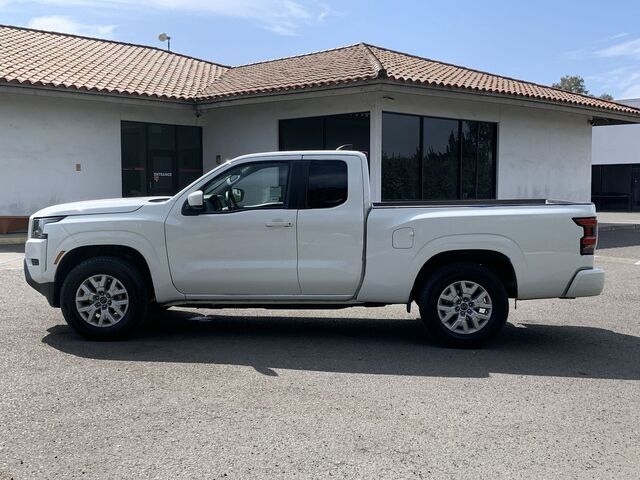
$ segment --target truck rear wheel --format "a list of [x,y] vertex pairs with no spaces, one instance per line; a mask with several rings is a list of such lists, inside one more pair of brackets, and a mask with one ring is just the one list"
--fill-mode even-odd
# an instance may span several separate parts
[[115,257],[96,257],[81,262],[68,273],[61,287],[61,309],[67,323],[77,332],[87,338],[99,340],[122,338],[135,329],[144,319],[148,310],[149,298],[144,279],[137,269],[128,263]]
[[488,269],[480,265],[468,263],[457,263],[440,268],[429,278],[418,300],[421,317],[431,335],[446,344],[458,347],[476,347],[491,339],[505,325],[508,314],[508,295],[502,282]]

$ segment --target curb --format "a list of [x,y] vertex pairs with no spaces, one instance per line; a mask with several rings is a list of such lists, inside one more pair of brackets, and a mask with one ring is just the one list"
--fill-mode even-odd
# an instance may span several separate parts
[[26,235],[0,235],[0,245],[21,245],[26,243],[27,239]]
[[601,232],[611,231],[634,230],[640,230],[640,224],[630,223],[602,223],[598,225],[598,230]]

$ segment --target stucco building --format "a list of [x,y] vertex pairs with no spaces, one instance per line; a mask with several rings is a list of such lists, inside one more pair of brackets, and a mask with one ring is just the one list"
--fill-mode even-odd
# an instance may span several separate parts
[[592,126],[640,122],[640,109],[364,44],[230,68],[155,48],[6,26],[0,28],[0,217],[16,224],[43,206],[76,200],[137,195],[165,195],[175,193],[202,173],[239,154],[273,150],[335,148],[346,143],[368,154],[374,200],[432,199],[545,198],[590,201]]
[[[612,125],[605,128],[596,129],[593,133],[592,152],[593,163],[592,170],[592,200],[600,211],[640,211],[640,124],[628,124],[626,125]],[[624,99],[616,102],[640,109],[640,99]]]

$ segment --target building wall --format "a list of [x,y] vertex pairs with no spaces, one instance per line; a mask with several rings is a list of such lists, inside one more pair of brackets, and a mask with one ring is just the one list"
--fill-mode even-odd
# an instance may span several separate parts
[[498,198],[537,198],[589,202],[591,197],[591,142],[592,128],[586,116],[531,109],[529,111],[512,107],[502,107],[501,112],[501,122],[499,128],[498,165]]
[[[46,206],[73,201],[121,196],[121,156],[120,121],[124,120],[195,125],[199,122],[190,106],[183,109],[131,106],[122,103],[77,99],[18,93],[2,93],[0,95],[0,197],[0,216],[27,216]],[[75,171],[76,164],[81,164],[81,171]]]
[[570,114],[553,110],[511,106],[483,101],[455,100],[448,98],[423,95],[381,92],[357,95],[340,95],[301,100],[290,100],[254,105],[228,107],[209,110],[205,113],[204,150],[210,154],[205,170],[214,166],[215,155],[220,155],[223,161],[237,155],[268,150],[278,150],[278,119],[363,111],[370,111],[372,127],[370,156],[373,196],[376,201],[380,199],[381,111],[496,122],[498,126],[498,165],[497,182],[498,198],[547,198],[583,201],[590,201],[591,127],[586,116]]
[[[243,154],[278,149],[278,119],[364,111],[371,111],[371,180],[374,199],[380,199],[381,112],[385,111],[498,122],[498,173],[497,186],[499,198],[549,198],[586,201],[590,198],[591,128],[585,116],[471,100],[457,100],[441,97],[383,92],[351,94],[336,94],[299,100],[284,100],[244,106],[231,106],[203,111],[198,119],[189,106],[181,108],[128,105],[120,102],[42,95],[0,92],[0,216],[27,216],[46,206],[71,201],[121,196],[120,120],[203,126],[204,171],[208,171],[216,165],[216,155],[225,160]],[[75,164],[81,164],[81,171],[75,171]]]
[[[640,125],[636,124],[630,125],[618,125],[602,126],[594,128],[592,140],[592,163],[596,165],[627,164],[640,163]],[[622,99],[615,102],[638,108],[640,108],[640,99]]]
[[640,125],[635,124],[633,125],[622,125],[600,126],[594,128],[592,145],[593,151],[592,163],[595,165],[640,163]]
[[287,100],[248,105],[223,107],[204,111],[203,117],[205,124],[203,135],[203,148],[206,153],[204,171],[214,168],[216,155],[220,155],[222,161],[246,154],[278,150],[278,120],[283,119],[368,111],[373,107],[377,96],[373,94],[361,94],[357,95],[337,95],[301,100]]

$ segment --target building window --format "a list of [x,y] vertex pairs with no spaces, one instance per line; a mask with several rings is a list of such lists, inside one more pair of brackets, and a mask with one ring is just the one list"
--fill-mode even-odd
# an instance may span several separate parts
[[437,118],[384,112],[382,127],[382,199],[390,201],[397,200],[424,200],[489,199],[495,198],[497,127],[496,123]]
[[123,121],[121,125],[122,192],[124,197],[155,195],[173,195],[202,175],[202,134],[201,127],[180,126]]
[[362,151],[368,156],[370,145],[370,116],[369,112],[354,113],[316,117],[279,120],[279,147],[280,151],[293,150],[332,150],[344,145],[353,145],[353,150]]
[[636,211],[640,210],[640,164],[612,164],[608,165],[592,165],[592,201],[595,205],[598,211]]

